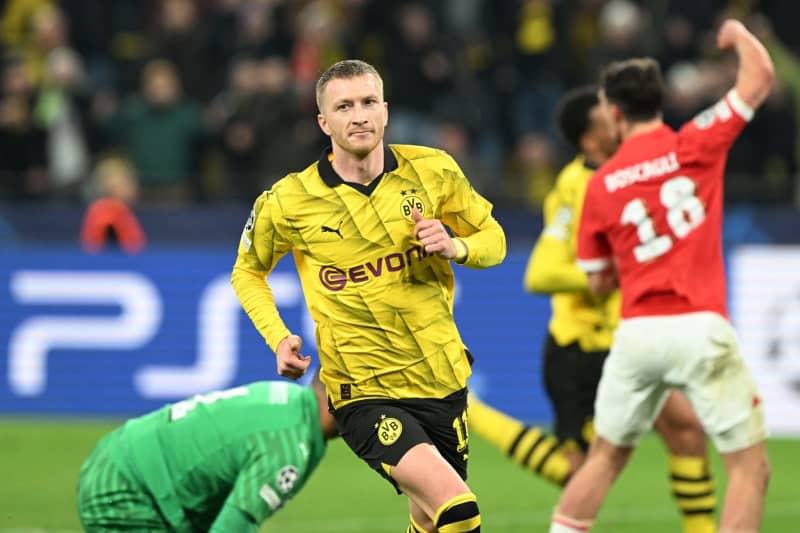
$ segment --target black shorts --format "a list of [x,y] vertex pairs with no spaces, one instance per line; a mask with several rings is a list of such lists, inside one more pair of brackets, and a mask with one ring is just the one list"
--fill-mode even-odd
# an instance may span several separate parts
[[585,452],[588,448],[589,444],[585,430],[588,424],[592,423],[594,414],[594,404],[604,362],[609,351],[584,352],[576,341],[566,346],[559,346],[549,333],[544,348],[543,370],[545,387],[555,415],[555,434],[560,442],[573,441]]
[[465,481],[467,477],[468,447],[468,430],[466,424],[467,390],[463,389],[442,399],[410,399],[396,400],[388,399],[362,400],[347,405],[333,411],[340,434],[352,450],[393,485],[397,489],[395,481],[391,478],[382,465],[396,466],[408,450],[420,443],[432,443]]

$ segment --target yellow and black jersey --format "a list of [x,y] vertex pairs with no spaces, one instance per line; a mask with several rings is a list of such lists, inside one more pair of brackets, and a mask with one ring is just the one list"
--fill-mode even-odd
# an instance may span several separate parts
[[285,253],[292,251],[311,316],[315,320],[322,381],[327,385],[334,408],[364,398],[441,398],[464,387],[471,370],[452,313],[454,280],[450,262],[426,253],[414,236],[413,206],[426,218],[440,219],[469,249],[464,265],[481,268],[498,264],[505,257],[505,235],[491,213],[492,205],[472,188],[455,161],[442,150],[416,146],[392,145],[385,148],[385,172],[366,186],[344,182],[331,165],[329,151],[304,171],[288,175],[258,198],[242,235],[231,281],[244,308],[273,351],[289,331],[280,317],[265,277]]
[[587,184],[595,169],[586,162],[583,156],[578,156],[561,171],[551,192],[547,195],[544,205],[544,228],[531,254],[526,270],[524,284],[527,291],[551,294],[552,315],[549,325],[550,332],[559,345],[564,346],[576,341],[585,352],[608,350],[612,342],[612,334],[619,321],[620,301],[618,290],[603,298],[595,297],[588,291],[588,276],[576,265],[577,233]]

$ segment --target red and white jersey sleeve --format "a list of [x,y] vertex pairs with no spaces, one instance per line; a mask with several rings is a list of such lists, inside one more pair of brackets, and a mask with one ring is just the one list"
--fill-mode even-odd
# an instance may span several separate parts
[[755,111],[742,101],[734,88],[727,95],[713,106],[700,113],[692,120],[684,125],[679,132],[681,141],[678,155],[680,160],[685,163],[694,162],[712,165],[721,157],[726,157],[728,151],[745,126],[752,118]]
[[612,260],[613,256],[611,247],[608,240],[606,223],[603,215],[605,211],[604,202],[608,203],[608,196],[603,194],[596,180],[592,180],[587,187],[578,230],[578,251],[577,262],[579,267],[587,273],[598,272],[605,270]]
[[577,263],[587,272],[602,271],[613,259],[616,263],[622,294],[622,317],[704,311],[712,311],[727,316],[726,293],[722,246],[723,181],[727,152],[754,113],[732,90],[715,105],[703,112],[676,132],[666,126],[627,139],[612,158],[595,173],[587,189],[578,237]]

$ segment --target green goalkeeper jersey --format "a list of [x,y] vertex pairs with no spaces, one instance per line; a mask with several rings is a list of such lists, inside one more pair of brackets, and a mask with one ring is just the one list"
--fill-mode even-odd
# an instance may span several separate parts
[[248,385],[193,397],[131,420],[111,435],[111,455],[118,467],[152,494],[167,521],[178,530],[194,529],[207,531],[226,507],[232,506],[258,524],[277,510],[302,487],[323,456],[326,446],[319,420],[316,399],[312,389],[285,382],[258,382]]

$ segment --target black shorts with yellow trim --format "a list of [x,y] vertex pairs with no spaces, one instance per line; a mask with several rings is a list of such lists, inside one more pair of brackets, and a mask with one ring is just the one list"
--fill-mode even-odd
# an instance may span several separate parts
[[549,333],[545,341],[543,369],[545,388],[555,415],[554,432],[560,443],[572,441],[586,453],[593,435],[594,406],[597,390],[603,366],[609,351],[583,351],[577,341],[561,347]]
[[468,447],[468,431],[466,423],[467,389],[462,389],[442,399],[373,399],[354,402],[333,411],[340,434],[351,449],[397,489],[397,485],[390,475],[390,471],[411,448],[422,443],[433,444],[463,480],[467,479]]

